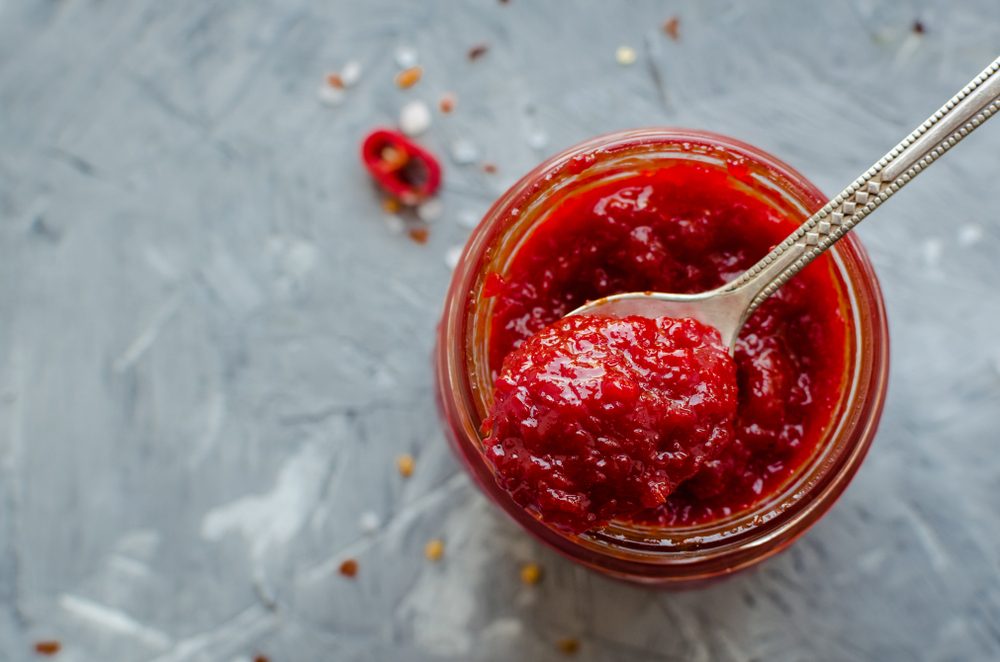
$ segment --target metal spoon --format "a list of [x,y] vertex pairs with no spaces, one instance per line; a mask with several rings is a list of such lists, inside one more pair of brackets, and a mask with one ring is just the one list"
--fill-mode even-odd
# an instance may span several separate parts
[[1000,58],[998,58],[907,137],[740,277],[716,289],[696,294],[676,294],[656,292],[635,292],[618,294],[591,301],[569,313],[569,315],[598,314],[616,317],[635,315],[650,317],[689,317],[715,327],[732,353],[740,329],[753,311],[806,265],[821,254],[945,152],[1000,110]]

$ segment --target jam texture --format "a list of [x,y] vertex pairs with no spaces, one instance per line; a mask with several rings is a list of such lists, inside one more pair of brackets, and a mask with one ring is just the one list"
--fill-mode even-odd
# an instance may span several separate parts
[[[735,349],[735,412],[727,414],[732,394],[719,381],[726,368],[704,327],[688,321],[558,320],[590,299],[628,291],[698,292],[717,287],[747,270],[802,221],[764,201],[754,190],[746,172],[689,160],[655,170],[631,173],[566,193],[526,239],[503,274],[490,275],[488,296],[494,299],[489,356],[496,380],[496,404],[485,426],[485,450],[500,483],[522,504],[557,526],[577,532],[611,518],[656,526],[689,526],[729,517],[781,489],[815,451],[839,401],[846,374],[848,336],[839,281],[830,256],[818,258],[755,311],[742,330]],[[703,408],[691,390],[658,379],[673,369],[683,372],[711,365],[706,380],[713,397]],[[525,398],[523,388],[544,385],[552,407],[531,427],[531,406],[545,401]],[[612,363],[596,367],[594,351],[606,353]],[[636,384],[649,400],[631,404]],[[620,363],[630,356],[649,373]],[[560,350],[569,336],[577,345]],[[590,402],[595,387],[602,395]]]
[[520,504],[539,513],[546,522],[576,532],[662,506],[670,494],[728,447],[733,440],[733,420],[737,409],[735,365],[715,330],[692,320],[576,316],[562,319],[536,333],[506,357],[495,387],[495,403],[484,427],[490,438],[485,453],[496,469],[498,479]]

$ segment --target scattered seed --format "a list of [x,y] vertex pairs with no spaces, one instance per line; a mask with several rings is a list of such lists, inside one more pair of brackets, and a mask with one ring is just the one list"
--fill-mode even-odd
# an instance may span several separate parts
[[494,163],[487,162],[482,165],[482,169],[485,173],[490,174],[495,174],[497,171],[497,167]]
[[330,106],[338,106],[343,103],[345,95],[344,90],[333,86],[325,82],[318,89],[317,94],[319,101],[325,105]]
[[475,212],[470,210],[463,210],[456,215],[456,219],[459,224],[467,228],[475,228],[479,223],[481,216]]
[[345,84],[340,74],[336,73],[329,73],[326,78],[326,82],[330,87],[338,89],[345,89]]
[[[401,476],[406,477],[410,477],[414,471],[415,461],[412,455],[408,454],[403,454],[397,457],[397,467]],[[413,234],[421,229],[418,228],[414,228],[410,233],[413,238],[420,243],[426,242],[426,234],[422,242]],[[425,233],[428,231],[424,230]]]
[[453,112],[456,104],[456,96],[452,93],[446,93],[441,98],[439,102],[439,108],[442,113],[447,114]]
[[[408,234],[415,243],[422,244],[426,244],[429,238],[429,230],[426,228],[413,228],[408,231]],[[400,471],[405,476],[409,474],[403,473],[403,469],[400,467]]]
[[344,577],[353,578],[357,575],[359,567],[358,562],[354,559],[346,559],[340,564],[339,569],[340,574],[344,576]]
[[385,223],[390,232],[394,234],[401,234],[406,228],[406,224],[400,216],[393,214],[387,214],[385,217]]
[[579,651],[580,643],[578,639],[574,638],[562,638],[556,642],[557,649],[562,653],[566,655],[574,655]]
[[450,155],[453,161],[458,165],[469,165],[479,160],[479,151],[476,145],[471,141],[467,139],[458,139],[452,143],[450,150]]
[[419,100],[415,100],[404,105],[400,112],[399,125],[403,133],[411,137],[416,136],[426,131],[430,126],[432,122],[432,117],[431,112],[426,103]]
[[35,652],[41,655],[51,656],[55,655],[61,651],[62,647],[61,643],[56,640],[43,640],[35,643],[34,648]]
[[423,70],[421,66],[413,66],[403,70],[396,75],[395,80],[398,87],[402,89],[407,89],[415,85],[421,79]]
[[959,243],[964,246],[970,246],[979,242],[983,235],[982,229],[976,225],[966,225],[959,231],[958,238]]
[[912,25],[912,29],[913,33],[920,35],[925,34],[925,27],[921,20],[915,20]]
[[616,60],[619,65],[626,66],[634,64],[637,58],[637,54],[634,48],[622,45],[616,51]]
[[449,248],[445,255],[445,261],[450,269],[455,269],[459,263],[463,250],[463,246],[457,245]]
[[381,525],[380,519],[376,513],[372,511],[365,511],[359,518],[358,526],[361,531],[366,534],[370,534],[373,533],[379,529]]
[[679,33],[680,19],[676,16],[672,16],[664,23],[663,28],[665,34],[675,41],[679,40]]
[[416,50],[408,46],[401,46],[395,50],[395,63],[402,69],[408,69],[416,66],[418,62],[418,54]]
[[527,139],[528,145],[533,149],[539,150],[545,148],[549,142],[549,138],[546,132],[541,129],[535,129],[528,134]]
[[357,84],[360,80],[362,72],[361,64],[356,60],[349,60],[344,66],[340,74],[343,84],[347,87],[351,87]]
[[488,44],[482,43],[484,44],[478,44],[470,48],[467,55],[470,61],[474,61],[480,58],[488,52],[489,48]]
[[444,542],[439,539],[433,539],[426,544],[424,549],[425,557],[430,561],[434,562],[438,561],[443,557],[444,551]]
[[521,567],[520,574],[521,581],[525,584],[530,585],[535,585],[541,580],[542,574],[541,567],[535,563],[526,563]]
[[419,219],[428,223],[432,222],[440,218],[443,213],[444,209],[443,205],[439,199],[431,198],[417,206],[416,210],[416,214]]

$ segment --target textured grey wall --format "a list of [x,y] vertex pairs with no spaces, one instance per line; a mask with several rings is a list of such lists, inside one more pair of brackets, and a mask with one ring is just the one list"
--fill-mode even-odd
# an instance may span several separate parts
[[[7,0],[0,5],[0,660],[31,660],[34,641],[57,637],[65,661],[236,661],[267,653],[273,662],[558,659],[555,640],[580,637],[579,660],[983,660],[1000,658],[1000,303],[995,288],[1000,276],[1000,123],[978,132],[861,229],[884,283],[894,341],[892,382],[883,426],[865,466],[835,509],[793,549],[753,572],[696,592],[661,594],[609,581],[567,564],[531,542],[479,497],[449,455],[433,407],[429,358],[438,309],[450,272],[445,258],[496,194],[547,154],[609,129],[664,124],[711,129],[745,139],[787,160],[828,191],[837,191],[999,53],[1000,13],[996,0],[953,2],[529,2],[403,2]],[[393,233],[356,158],[359,139],[372,125],[391,123],[405,100],[435,101],[445,89],[457,93],[458,109],[436,121],[423,140],[444,154],[455,141],[470,140],[499,173],[447,163],[444,209],[424,247]],[[315,92],[325,73],[355,58],[365,74],[337,108],[320,105]],[[424,80],[405,93],[392,85],[399,46],[413,47],[426,70]],[[545,580],[533,588],[517,581],[518,565],[530,559],[544,565]],[[435,565],[423,559],[423,544],[436,536],[446,540],[445,558]],[[416,472],[404,481],[393,465],[401,451],[416,455]],[[631,68],[615,64],[619,44],[635,46],[640,58]],[[660,25],[674,13],[681,18],[679,42],[663,36]],[[356,580],[341,578],[336,567],[349,556],[361,563]],[[491,49],[474,63],[465,52],[482,41]]]

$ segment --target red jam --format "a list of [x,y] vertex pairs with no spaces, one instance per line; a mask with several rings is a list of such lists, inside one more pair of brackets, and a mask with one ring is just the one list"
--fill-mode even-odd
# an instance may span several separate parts
[[693,320],[576,316],[559,320],[535,334],[506,356],[495,390],[495,403],[483,427],[490,434],[485,453],[496,469],[498,479],[520,504],[539,513],[548,523],[576,532],[662,506],[669,495],[727,448],[733,437],[733,420],[737,409],[735,365],[715,330]]
[[[726,389],[714,381],[724,370],[718,361],[700,383],[711,384],[714,398],[704,408],[692,406],[692,392],[656,381],[671,369],[687,371],[702,367],[691,344],[680,344],[680,358],[668,357],[675,340],[654,348],[663,336],[698,334],[693,322],[661,321],[616,334],[612,321],[562,322],[542,330],[588,300],[626,291],[700,292],[720,285],[747,270],[798,224],[755,196],[744,182],[747,175],[686,160],[656,171],[635,173],[566,195],[519,248],[504,277],[491,278],[488,295],[495,297],[490,343],[491,364],[497,377],[495,405],[488,426],[487,453],[503,486],[521,503],[555,525],[580,532],[585,521],[602,522],[609,517],[648,525],[685,526],[709,522],[740,512],[783,487],[792,474],[813,455],[839,398],[846,371],[846,323],[830,257],[815,261],[760,307],[743,327],[735,352],[737,405],[730,435],[725,426]],[[546,419],[532,429],[521,389],[529,384],[587,389],[590,376],[574,349],[565,357],[553,343],[566,338],[568,324],[613,359],[605,366],[612,391],[595,398],[552,392]],[[628,412],[631,383],[651,394],[651,402]],[[694,460],[661,466],[657,453],[681,450]],[[648,374],[621,366],[625,356],[641,357]],[[659,398],[679,398],[682,408],[658,407]],[[603,471],[598,463],[619,460],[629,467]],[[675,425],[669,419],[679,411],[692,416]],[[657,442],[651,438],[669,428],[671,434]],[[568,372],[560,374],[559,361],[569,362]],[[542,440],[544,429],[562,431]],[[626,386],[617,389],[619,371]],[[573,495],[587,495],[586,504]]]

